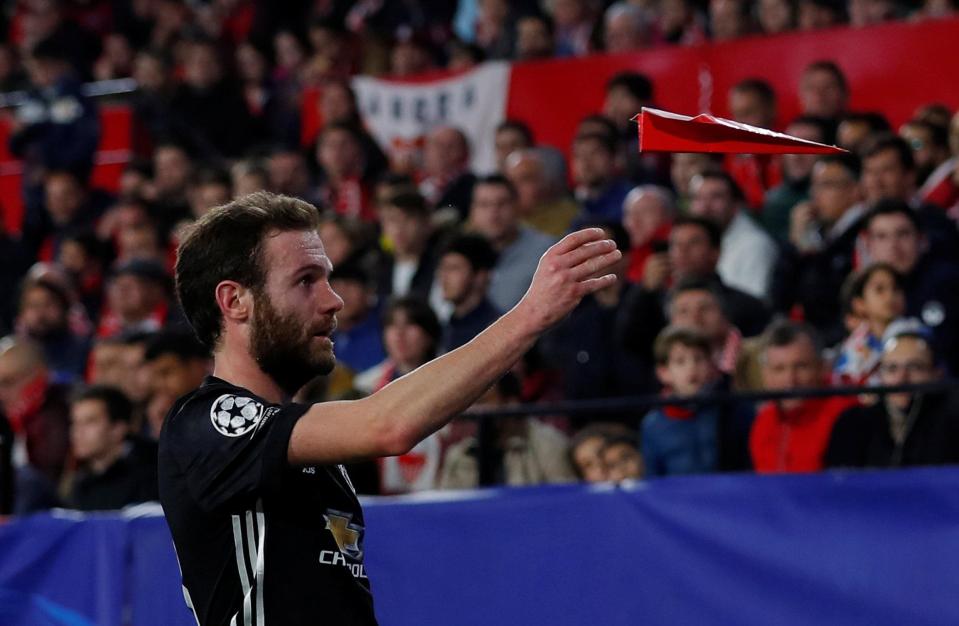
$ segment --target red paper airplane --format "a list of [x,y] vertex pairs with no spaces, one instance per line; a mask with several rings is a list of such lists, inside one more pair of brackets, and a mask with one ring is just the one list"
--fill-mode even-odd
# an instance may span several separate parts
[[639,122],[639,152],[738,153],[791,154],[830,154],[847,152],[841,148],[819,143],[705,114],[690,117],[656,109],[644,107],[634,119]]

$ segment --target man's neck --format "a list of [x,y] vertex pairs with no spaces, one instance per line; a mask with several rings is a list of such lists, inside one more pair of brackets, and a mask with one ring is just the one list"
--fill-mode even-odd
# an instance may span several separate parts
[[519,238],[520,232],[520,227],[516,225],[516,227],[497,240],[491,242],[496,252],[500,253],[511,245]]
[[463,300],[454,306],[454,316],[458,318],[462,318],[475,310],[482,302],[485,296],[485,290],[474,290]]
[[394,250],[394,260],[398,263],[418,263],[424,251],[423,247],[413,250],[398,251]]
[[108,470],[124,453],[125,444],[121,444],[92,459],[88,462],[88,466],[91,472],[98,475],[102,474]]
[[232,384],[246,389],[272,403],[282,402],[285,396],[284,391],[274,379],[262,371],[254,359],[247,351],[235,346],[224,346],[214,353],[214,376]]

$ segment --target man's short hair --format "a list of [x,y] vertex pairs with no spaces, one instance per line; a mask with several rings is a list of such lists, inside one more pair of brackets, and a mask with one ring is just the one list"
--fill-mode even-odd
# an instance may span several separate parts
[[882,216],[899,214],[905,216],[910,222],[918,233],[922,234],[923,228],[918,213],[903,200],[890,198],[886,198],[877,202],[871,210],[866,215],[863,219],[861,227],[863,231],[868,231],[873,220],[878,217]]
[[902,126],[912,126],[921,128],[929,134],[931,145],[936,148],[943,149],[948,149],[949,137],[949,132],[947,128],[924,119],[913,118]]
[[852,300],[863,297],[866,284],[875,273],[884,271],[892,275],[895,287],[904,292],[903,276],[891,265],[884,262],[875,262],[849,275],[843,283],[840,292],[840,302],[843,314],[847,315],[852,313]]
[[209,358],[209,351],[191,334],[180,332],[160,332],[151,337],[147,342],[144,357],[144,362],[151,362],[165,355],[172,355],[184,362],[192,360],[205,360]]
[[680,216],[673,221],[672,229],[674,230],[679,227],[684,226],[694,226],[699,228],[707,234],[707,238],[711,247],[717,250],[721,248],[722,234],[718,226],[712,221],[706,218],[698,216]]
[[739,203],[745,202],[745,195],[742,189],[738,183],[729,173],[724,170],[716,168],[708,168],[697,176],[702,180],[719,180],[725,184],[733,200]]
[[832,124],[830,121],[818,116],[810,115],[799,115],[791,120],[787,126],[800,125],[812,126],[818,131],[818,142],[826,142],[831,143],[834,139],[832,131],[831,133]]
[[380,208],[390,207],[394,207],[410,217],[415,217],[423,219],[429,219],[431,212],[430,207],[422,194],[417,191],[407,190],[401,190],[387,197],[382,204]]
[[481,235],[470,233],[464,233],[455,236],[444,245],[440,254],[440,258],[448,254],[458,254],[466,258],[474,271],[491,270],[495,267],[498,259],[498,254],[487,239]]
[[653,345],[653,352],[656,365],[663,366],[668,364],[671,351],[675,345],[681,345],[692,349],[701,350],[703,354],[709,357],[712,349],[709,340],[703,333],[696,329],[680,326],[666,326],[657,336]]
[[432,340],[435,348],[441,338],[442,330],[439,319],[426,300],[416,296],[405,296],[390,299],[384,311],[382,318],[382,325],[384,329],[391,324],[394,317],[399,311],[405,313],[411,323],[421,328]]
[[668,293],[666,304],[667,311],[671,310],[672,305],[677,298],[684,293],[696,291],[709,293],[717,302],[720,308],[728,319],[729,315],[725,306],[725,299],[721,290],[719,282],[714,278],[695,276],[686,276],[677,282]]
[[37,278],[23,280],[20,291],[20,308],[22,309],[25,297],[28,292],[34,289],[41,289],[53,296],[60,308],[66,313],[69,309],[71,304],[70,300],[70,296],[66,289],[55,281],[44,278]]
[[858,181],[861,174],[861,161],[857,155],[851,152],[846,153],[834,154],[825,155],[817,159],[817,164],[831,165],[835,164],[843,168],[850,176],[854,181]]
[[606,94],[614,89],[619,88],[625,89],[635,99],[645,102],[649,102],[653,100],[654,94],[654,89],[653,82],[646,76],[637,72],[626,71],[615,74],[606,84]]
[[862,153],[862,159],[865,161],[878,155],[886,151],[895,151],[901,167],[906,171],[911,171],[915,169],[915,162],[913,152],[907,141],[891,132],[878,134],[865,144]]
[[574,145],[591,141],[598,143],[602,149],[611,155],[615,155],[617,151],[617,143],[615,137],[609,135],[605,133],[591,132],[586,132],[576,136],[574,140]]
[[501,174],[490,174],[490,175],[478,177],[474,184],[474,196],[476,187],[483,185],[491,185],[504,187],[509,193],[514,200],[519,197],[515,186],[513,184],[509,179]]
[[[508,130],[515,131],[522,135],[527,146],[531,147],[535,145],[533,133],[529,126],[524,122],[520,120],[511,118],[500,123],[496,128],[496,134]],[[530,18],[535,16],[526,16]]]
[[743,93],[751,93],[757,96],[761,100],[763,105],[773,109],[776,105],[776,93],[770,84],[765,80],[758,78],[747,78],[733,86],[732,91]]
[[779,318],[771,323],[762,334],[760,341],[760,355],[761,361],[765,361],[767,352],[770,348],[790,346],[802,338],[806,337],[812,344],[818,359],[822,352],[822,342],[816,330],[810,325],[785,318]]
[[190,179],[190,186],[194,188],[207,185],[218,185],[232,190],[232,179],[227,171],[215,166],[206,165],[197,169]]
[[601,131],[591,131],[578,133],[581,135],[592,134],[595,132],[600,132],[608,136],[614,145],[619,136],[619,132],[615,123],[605,115],[600,113],[595,113],[584,117],[578,122],[578,127],[586,123],[595,124],[600,126],[604,129]]
[[[320,132],[318,139],[320,142],[329,134],[336,131],[342,131],[348,134],[356,144],[362,147],[363,143],[362,131],[355,122],[345,120],[333,122],[326,124]],[[294,150],[288,150],[290,153]]]
[[319,213],[314,206],[302,200],[265,191],[261,191],[243,197],[208,212],[188,228],[179,246],[175,272],[176,280],[176,292],[184,313],[201,343],[209,350],[213,350],[222,330],[222,317],[215,298],[215,287],[223,280],[233,280],[253,290],[262,290],[267,277],[263,249],[265,235],[273,231],[315,231],[319,224]]
[[848,83],[843,72],[835,62],[828,60],[819,60],[810,64],[804,69],[803,74],[808,74],[814,71],[822,71],[830,73],[838,83],[844,96],[848,94]]
[[881,113],[872,111],[874,112],[848,112],[842,115],[839,122],[862,123],[869,127],[870,134],[876,133],[880,133],[891,130],[891,126],[885,116]]
[[133,408],[132,403],[123,392],[114,387],[106,385],[92,385],[81,389],[71,397],[71,406],[83,401],[92,400],[102,402],[106,409],[107,416],[110,423],[122,423],[129,424],[132,418]]
[[372,283],[370,274],[363,266],[361,262],[355,260],[342,263],[334,268],[330,275],[329,279],[331,283],[336,280],[353,282],[361,285],[365,288],[370,287]]

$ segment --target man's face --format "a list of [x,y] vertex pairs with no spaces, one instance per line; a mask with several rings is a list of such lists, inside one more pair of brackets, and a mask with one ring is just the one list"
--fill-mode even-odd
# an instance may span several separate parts
[[542,163],[536,159],[525,156],[515,160],[510,160],[505,172],[517,191],[517,202],[518,208],[522,214],[529,215],[540,204],[548,200],[550,193],[549,184]]
[[335,178],[341,178],[351,176],[357,176],[361,173],[362,165],[362,149],[352,134],[345,130],[335,129],[324,133],[318,147],[317,157],[319,163],[328,175]]
[[670,316],[670,325],[686,327],[696,329],[705,334],[714,345],[719,345],[725,340],[730,329],[730,325],[715,294],[705,290],[688,290],[679,293],[672,300],[669,312]]
[[518,228],[518,215],[515,201],[508,188],[502,185],[490,184],[479,184],[474,187],[470,214],[470,223],[476,230],[496,245],[501,245],[513,237]]
[[551,57],[553,50],[553,42],[549,32],[545,25],[540,19],[533,17],[526,17],[519,20],[517,24],[517,36],[516,47],[518,60],[524,60]]
[[613,177],[614,172],[615,158],[600,142],[594,139],[582,139],[574,143],[573,150],[573,159],[572,166],[574,179],[577,185],[583,185],[587,187],[600,187]]
[[496,132],[494,142],[497,165],[500,172],[506,172],[506,161],[510,154],[518,150],[531,147],[527,142],[523,134],[518,129],[507,127]]
[[607,93],[603,107],[603,114],[614,122],[619,128],[624,129],[629,126],[631,118],[638,114],[641,108],[648,103],[635,98],[629,90],[621,86],[612,87]]
[[606,468],[600,455],[604,442],[602,438],[598,436],[594,436],[581,441],[572,451],[573,461],[585,481],[591,483],[601,482],[607,480]]
[[459,253],[447,253],[442,258],[438,267],[438,275],[444,299],[454,305],[458,305],[465,301],[473,292],[477,273],[467,258]]
[[602,452],[602,459],[606,468],[608,480],[617,481],[642,478],[642,458],[635,447],[625,443],[615,443],[605,447]]
[[[815,154],[785,154],[782,158],[782,166],[784,177],[791,181],[801,181],[809,178],[817,159]],[[821,142],[825,139],[817,126],[803,123],[790,124],[786,129],[787,134],[810,141]]]
[[154,183],[158,191],[162,194],[173,194],[185,191],[191,172],[191,166],[189,158],[181,149],[171,146],[162,146],[154,153]]
[[149,372],[152,394],[162,394],[168,397],[178,398],[199,387],[207,373],[207,363],[202,359],[191,359],[185,360],[173,353],[166,353],[159,356],[147,364]]
[[908,142],[912,150],[915,163],[917,170],[927,175],[948,156],[945,151],[934,144],[932,133],[928,128],[922,125],[906,123],[900,128],[899,135]]
[[692,184],[692,196],[689,210],[692,215],[702,217],[714,222],[724,231],[734,216],[738,208],[728,184],[723,180],[716,178],[701,178]]
[[18,321],[29,336],[41,340],[66,330],[67,326],[67,313],[58,298],[46,288],[40,287],[32,287],[25,292],[22,298]]
[[298,152],[279,152],[271,155],[268,163],[269,177],[269,183],[272,190],[278,193],[295,194],[303,190],[306,185],[308,178],[307,168],[303,158]]
[[661,199],[653,193],[643,193],[637,196],[629,196],[624,207],[622,225],[629,235],[631,246],[636,247],[641,246],[649,242],[654,235],[668,220],[668,212]]
[[734,89],[730,92],[729,101],[729,106],[732,117],[735,121],[763,128],[771,128],[775,121],[775,111],[767,105],[761,96],[751,89]]
[[127,425],[123,423],[111,423],[104,402],[97,399],[87,399],[74,403],[71,409],[71,417],[70,438],[73,455],[77,460],[82,462],[94,460],[110,453],[123,443],[128,431]]
[[714,272],[718,258],[718,250],[711,245],[708,234],[701,227],[692,224],[676,226],[670,234],[668,251],[671,270],[674,280],[679,280],[688,276],[708,276]]
[[335,365],[331,335],[336,326],[336,313],[342,309],[343,302],[330,286],[328,278],[331,267],[318,234],[314,231],[287,231],[270,234],[265,238],[262,257],[267,278],[261,290],[254,290],[254,304],[249,333],[250,352],[262,370],[291,395],[316,375],[329,373]]
[[59,174],[51,176],[45,181],[44,190],[45,206],[51,218],[56,225],[64,225],[69,223],[77,213],[81,206],[83,195],[82,190],[72,176]]
[[813,207],[819,220],[826,224],[833,224],[851,207],[859,200],[859,189],[851,172],[841,165],[837,163],[820,162],[813,167],[810,192]]
[[670,387],[671,391],[677,395],[687,397],[701,392],[706,384],[712,381],[717,373],[709,355],[699,348],[685,345],[678,343],[674,343],[669,352],[668,361],[663,365],[657,366],[657,373],[661,381]]
[[[907,336],[891,340],[884,350],[881,360],[879,372],[882,384],[888,386],[934,382],[942,377],[942,371],[935,367],[932,351],[928,344],[920,338]],[[888,394],[885,401],[900,409],[907,409],[911,403],[913,394],[909,393]]]
[[875,216],[870,222],[866,234],[866,247],[870,260],[877,262],[887,262],[903,275],[909,275],[915,266],[922,252],[923,244],[923,239],[911,221],[904,215],[896,213]]
[[[765,389],[770,391],[787,390],[802,388],[816,388],[822,385],[822,362],[811,340],[806,335],[801,335],[793,342],[784,346],[770,346],[765,350],[762,374]],[[782,401],[783,407],[787,409],[798,407],[804,401],[800,399],[787,399]]]
[[425,145],[423,154],[424,162],[424,171],[431,176],[442,176],[451,175],[466,167],[469,156],[463,138],[454,128],[442,128],[433,132],[428,138]]
[[413,322],[405,310],[398,310],[391,317],[384,329],[384,347],[390,359],[403,369],[417,367],[426,362],[435,347],[433,339],[422,327]]
[[865,198],[868,203],[874,203],[885,198],[904,200],[908,201],[913,189],[915,181],[914,173],[906,169],[900,161],[897,152],[893,149],[887,149],[863,160],[862,186]]
[[837,117],[845,110],[845,95],[839,82],[832,72],[826,70],[816,69],[805,72],[800,81],[799,95],[802,114],[823,117],[829,119]]
[[413,255],[418,256],[424,249],[430,232],[428,219],[408,213],[394,206],[386,205],[380,211],[379,216],[383,234],[390,240],[397,255]]
[[704,171],[710,165],[709,157],[703,154],[693,153],[679,153],[672,155],[670,177],[673,185],[677,193],[680,197],[687,197],[690,193],[690,184],[693,179]]

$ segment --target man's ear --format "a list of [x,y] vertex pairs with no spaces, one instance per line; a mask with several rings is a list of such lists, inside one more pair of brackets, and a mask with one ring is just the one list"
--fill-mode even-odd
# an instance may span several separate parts
[[672,387],[672,381],[668,367],[664,365],[657,365],[655,369],[656,375],[660,383],[665,387]]
[[221,281],[216,287],[215,292],[216,302],[225,321],[244,322],[251,317],[253,309],[253,298],[251,290],[237,282],[229,280]]

